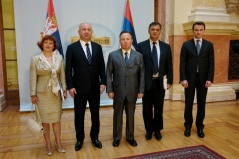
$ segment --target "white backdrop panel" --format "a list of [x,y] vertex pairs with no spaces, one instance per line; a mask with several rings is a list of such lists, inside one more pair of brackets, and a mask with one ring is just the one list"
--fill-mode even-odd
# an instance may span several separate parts
[[[122,29],[126,0],[102,0],[104,1],[96,0],[54,0],[53,2],[63,48],[64,54],[68,45],[70,44],[70,36],[78,36],[78,25],[83,22],[88,22],[92,24],[94,33],[97,37],[109,36],[112,41],[110,47],[103,47],[105,62],[107,64],[108,53],[119,48],[119,40],[118,36]],[[31,109],[31,105],[29,89],[29,69],[31,57],[40,53],[40,50],[36,44],[40,38],[40,32],[43,31],[45,23],[47,10],[48,0],[14,0],[15,23],[18,64],[19,91],[20,95],[20,111],[28,111]],[[154,0],[131,0],[130,5],[137,41],[140,42],[148,38],[148,25],[153,21],[154,15]],[[101,94],[101,106],[106,105],[112,105],[112,100],[109,99],[106,93]],[[68,99],[63,104],[63,108],[73,108],[73,100],[68,94]]]

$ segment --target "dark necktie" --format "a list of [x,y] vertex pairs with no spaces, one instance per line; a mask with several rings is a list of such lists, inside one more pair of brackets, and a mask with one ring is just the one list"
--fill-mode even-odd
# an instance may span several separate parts
[[88,43],[84,44],[86,45],[87,59],[90,64],[91,62],[91,60],[92,56],[89,48],[89,44]]
[[154,69],[153,73],[156,74],[158,73],[158,59],[156,46],[156,42],[153,42],[152,55],[153,55],[152,58],[153,56],[153,61]]
[[196,46],[197,52],[199,55],[200,51],[200,40],[196,40]]
[[127,64],[129,59],[128,58],[128,54],[129,53],[125,52],[125,64]]

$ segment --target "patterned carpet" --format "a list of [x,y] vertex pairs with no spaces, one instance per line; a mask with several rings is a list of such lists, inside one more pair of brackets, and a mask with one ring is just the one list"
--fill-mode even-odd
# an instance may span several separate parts
[[214,151],[203,145],[199,145],[197,146],[188,147],[182,148],[169,150],[156,152],[145,154],[140,155],[117,158],[118,159],[227,159]]

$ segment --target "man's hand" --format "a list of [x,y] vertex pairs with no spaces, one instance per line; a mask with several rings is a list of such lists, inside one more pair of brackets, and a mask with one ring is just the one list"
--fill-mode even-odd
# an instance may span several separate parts
[[211,86],[211,81],[206,81],[205,87],[207,88]]
[[167,84],[167,89],[171,88],[172,85],[171,84]]
[[144,94],[142,93],[138,93],[138,98],[143,98]]
[[114,94],[115,93],[111,92],[109,94],[108,92],[108,96],[110,99],[114,99]]
[[181,80],[181,83],[184,88],[188,88],[188,81],[187,80],[183,80],[182,82]]
[[78,93],[76,92],[75,88],[71,88],[69,91],[71,97],[74,98],[74,95]]

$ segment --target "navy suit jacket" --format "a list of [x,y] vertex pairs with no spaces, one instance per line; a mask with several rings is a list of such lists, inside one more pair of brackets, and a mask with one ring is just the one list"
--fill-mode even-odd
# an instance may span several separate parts
[[[172,56],[171,49],[170,45],[161,41],[157,41],[159,42],[160,52],[160,62],[159,67],[160,89],[164,89],[163,82],[163,76],[167,75],[167,84],[171,84],[172,86],[173,78],[172,60]],[[137,51],[143,54],[145,69],[145,90],[149,90],[150,89],[152,85],[153,75],[153,60],[152,53],[150,45],[150,40],[146,40],[142,42],[140,42],[137,46]]]
[[78,41],[69,45],[66,52],[66,73],[65,71],[66,77],[66,81],[68,89],[68,90],[72,88],[76,88],[77,93],[82,94],[86,94],[90,92],[91,91],[99,91],[100,89],[100,85],[106,85],[105,66],[105,65],[102,48],[101,45],[98,44],[94,42],[91,42],[92,50],[92,61],[90,65],[85,55],[85,53],[79,41]]
[[206,81],[210,81],[213,82],[214,74],[214,51],[213,44],[210,42],[204,39],[203,38],[201,47],[199,55],[198,53],[197,53],[195,44],[194,39],[191,39],[191,40],[184,42],[181,49],[180,62],[180,81],[185,80],[187,80],[189,85],[195,81],[195,74],[197,71],[197,67],[198,65],[199,77],[200,83],[202,87],[206,87],[205,86]]

